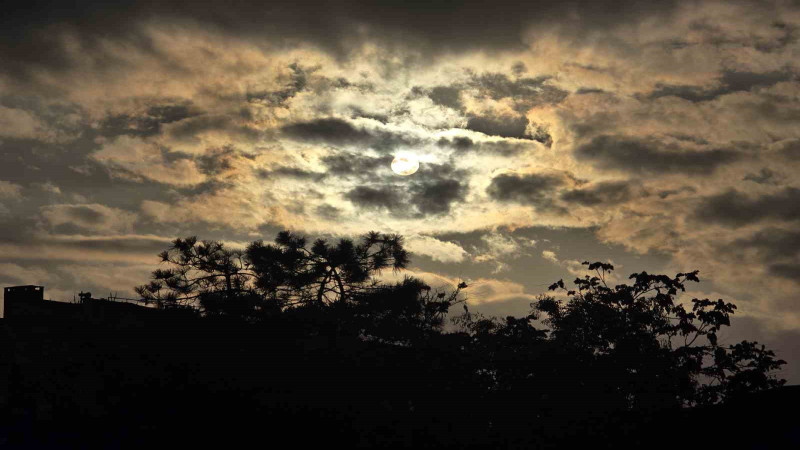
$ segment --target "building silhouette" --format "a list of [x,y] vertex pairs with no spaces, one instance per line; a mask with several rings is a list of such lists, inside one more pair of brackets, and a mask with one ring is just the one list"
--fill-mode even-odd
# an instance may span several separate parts
[[4,318],[12,318],[24,314],[25,309],[35,308],[44,302],[44,286],[25,285],[24,286],[4,287]]

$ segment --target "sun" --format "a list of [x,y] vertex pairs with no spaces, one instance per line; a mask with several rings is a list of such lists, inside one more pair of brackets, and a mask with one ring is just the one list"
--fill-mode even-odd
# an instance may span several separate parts
[[413,174],[419,169],[419,161],[415,156],[411,155],[405,155],[401,156],[397,155],[393,160],[391,164],[391,168],[396,174],[406,176]]

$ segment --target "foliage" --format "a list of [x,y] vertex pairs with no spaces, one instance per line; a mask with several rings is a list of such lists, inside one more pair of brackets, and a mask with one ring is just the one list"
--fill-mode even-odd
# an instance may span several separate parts
[[457,301],[458,291],[449,294],[439,293],[433,299],[430,288],[419,280],[407,279],[395,285],[380,284],[375,276],[385,269],[401,270],[408,264],[408,252],[404,249],[401,236],[372,232],[364,234],[357,244],[351,239],[341,239],[334,244],[318,238],[309,249],[304,237],[285,231],[278,234],[273,245],[259,240],[249,244],[245,250],[231,250],[219,241],[198,241],[196,237],[175,240],[170,247],[158,256],[167,267],[154,271],[150,283],[137,287],[136,291],[147,302],[154,302],[160,307],[194,306],[207,315],[230,315],[255,320],[272,316],[284,309],[312,305],[325,308],[329,315],[335,312],[348,314],[353,325],[368,315],[378,321],[359,325],[363,329],[388,331],[393,328],[429,330],[441,325],[449,305]]
[[417,343],[442,330],[445,318],[451,306],[465,301],[458,294],[467,287],[466,283],[460,283],[451,293],[435,291],[418,279],[407,277],[403,281],[392,285],[386,285],[359,293],[353,300],[348,308],[353,319],[353,326],[361,335],[375,337],[388,342]]
[[322,239],[316,240],[310,249],[306,248],[306,239],[285,231],[278,234],[274,245],[257,241],[250,244],[246,251],[247,259],[252,265],[255,276],[255,285],[263,294],[287,302],[305,302],[313,300],[321,304],[343,302],[370,286],[374,286],[373,276],[389,266],[395,270],[404,269],[408,261],[408,252],[403,248],[401,236],[368,232],[357,245],[351,239],[341,239],[335,246]]
[[154,302],[161,307],[195,304],[204,300],[213,304],[215,298],[224,297],[227,301],[234,302],[237,297],[249,294],[248,278],[252,276],[242,251],[226,249],[223,243],[216,241],[199,241],[193,236],[185,239],[175,239],[170,248],[159,254],[162,263],[169,264],[168,268],[155,270],[152,274],[152,281],[148,284],[136,287],[136,291],[144,300]]
[[[344,338],[427,351],[436,348],[451,359],[446,379],[483,401],[489,415],[503,415],[508,408],[532,408],[531,416],[507,418],[505,424],[531,430],[548,420],[629,410],[645,410],[714,404],[748,393],[776,388],[785,383],[772,374],[784,364],[773,352],[751,340],[728,346],[719,342],[718,332],[728,325],[736,307],[721,300],[691,299],[691,309],[676,300],[688,281],[698,282],[697,271],[669,276],[633,273],[629,284],[607,285],[612,264],[583,262],[595,275],[575,279],[573,288],[567,288],[562,279],[549,287],[563,296],[542,294],[525,317],[490,318],[470,311],[460,294],[468,286],[463,282],[450,292],[436,291],[418,279],[408,278],[393,284],[380,283],[376,277],[383,269],[403,270],[410,259],[400,236],[370,232],[355,241],[343,238],[332,244],[320,238],[309,247],[305,238],[287,231],[279,233],[273,245],[255,240],[244,251],[227,249],[221,242],[178,239],[159,257],[168,267],[154,271],[152,282],[136,289],[142,297],[163,306],[198,305],[205,315],[233,316],[253,322],[286,323],[310,336],[327,335],[337,342]],[[458,330],[449,334],[443,327],[451,307],[463,302],[464,314],[450,318]],[[593,405],[576,413],[576,405]]]
[[567,290],[562,280],[550,286],[550,290],[564,290],[569,298],[565,303],[548,296],[532,304],[533,312],[546,314],[545,324],[550,326],[549,336],[553,343],[572,352],[586,370],[613,383],[619,395],[627,400],[630,408],[661,407],[673,404],[698,405],[714,403],[744,393],[780,387],[786,381],[775,379],[769,372],[779,369],[785,362],[774,358],[775,354],[754,342],[745,341],[734,345],[721,345],[718,340],[718,333],[723,326],[730,326],[730,317],[737,307],[722,300],[692,299],[691,311],[675,301],[679,291],[684,293],[686,281],[699,282],[697,271],[677,274],[674,278],[642,272],[629,276],[633,283],[609,287],[605,280],[614,267],[609,264],[583,262],[596,276],[575,279],[576,290]]

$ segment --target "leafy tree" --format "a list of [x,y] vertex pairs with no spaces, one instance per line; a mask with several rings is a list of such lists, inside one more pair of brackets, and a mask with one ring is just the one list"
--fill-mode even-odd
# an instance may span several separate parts
[[722,300],[692,299],[691,311],[675,301],[678,291],[683,292],[687,281],[699,282],[697,271],[677,274],[674,278],[642,272],[631,274],[632,283],[609,287],[605,280],[614,267],[609,264],[584,262],[596,275],[575,279],[575,290],[568,290],[561,279],[549,288],[566,291],[568,298],[566,302],[548,296],[532,304],[533,314],[545,313],[544,323],[550,326],[549,336],[553,343],[572,352],[586,372],[605,384],[597,388],[613,389],[617,397],[625,400],[629,408],[663,407],[677,404],[690,406],[715,403],[743,393],[780,387],[786,381],[776,379],[771,372],[780,368],[786,361],[774,359],[775,354],[754,342],[744,341],[734,345],[721,345],[716,335],[723,326],[730,326],[730,317],[737,307]]
[[468,285],[462,282],[451,292],[435,291],[419,279],[407,277],[402,282],[382,286],[357,293],[345,308],[352,319],[351,326],[363,335],[394,343],[401,342],[405,344],[419,343],[442,331],[446,317],[451,306],[466,301],[459,295]]

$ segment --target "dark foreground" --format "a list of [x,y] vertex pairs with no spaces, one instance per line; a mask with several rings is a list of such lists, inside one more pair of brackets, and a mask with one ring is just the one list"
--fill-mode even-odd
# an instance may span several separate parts
[[[443,448],[566,448],[581,444],[597,448],[667,448],[713,446],[717,448],[800,448],[800,427],[796,410],[800,403],[800,386],[750,396],[736,403],[704,409],[601,413],[603,408],[577,399],[538,409],[536,404],[545,400],[518,395],[477,395],[461,374],[464,366],[442,335],[425,348],[413,349],[370,342],[323,327],[314,330],[288,322],[254,325],[160,314],[128,319],[66,317],[51,319],[0,321],[0,448],[141,448],[145,446],[222,446],[236,448],[251,443],[263,445]],[[559,389],[569,388],[567,379]]]

